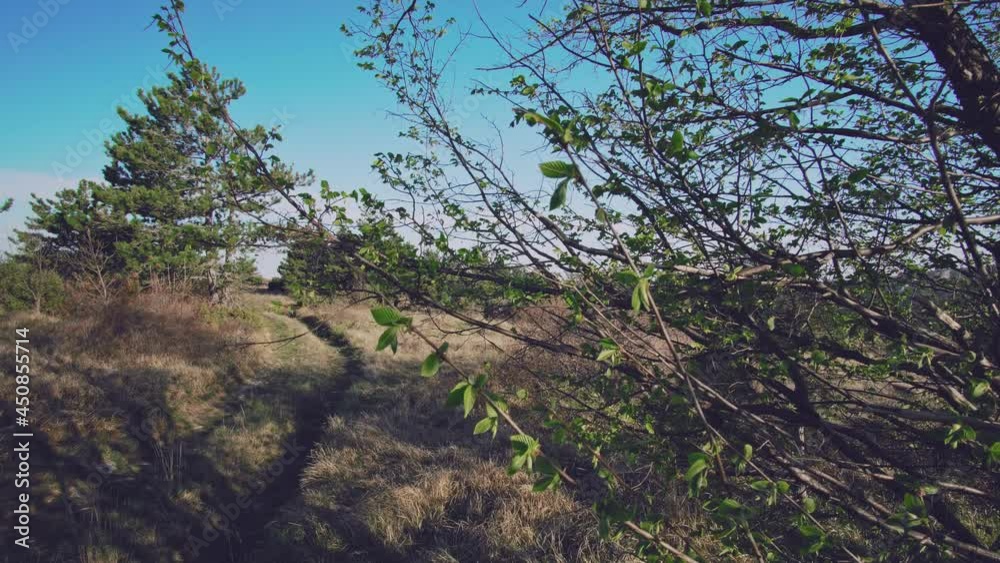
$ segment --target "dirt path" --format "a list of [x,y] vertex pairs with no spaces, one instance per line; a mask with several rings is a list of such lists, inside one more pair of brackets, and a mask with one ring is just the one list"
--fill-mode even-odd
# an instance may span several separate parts
[[[252,435],[275,426],[288,429],[280,439],[280,455],[265,465],[256,467],[246,459],[241,460],[242,475],[234,475],[229,493],[217,496],[216,502],[222,503],[229,531],[199,550],[193,560],[207,563],[255,561],[254,553],[265,546],[269,524],[274,522],[281,507],[298,493],[300,474],[308,462],[310,453],[321,435],[326,418],[332,413],[339,398],[361,371],[360,353],[345,340],[316,318],[294,319],[286,301],[263,296],[248,296],[248,304],[263,314],[268,341],[290,339],[285,342],[268,345],[266,368],[256,380],[247,383],[227,409],[237,425],[242,424],[245,433]],[[205,438],[209,450],[232,446],[228,430],[213,432]],[[208,540],[212,535],[209,530],[201,539]],[[244,458],[252,458],[252,452],[248,451]],[[262,415],[247,415],[248,410]]]

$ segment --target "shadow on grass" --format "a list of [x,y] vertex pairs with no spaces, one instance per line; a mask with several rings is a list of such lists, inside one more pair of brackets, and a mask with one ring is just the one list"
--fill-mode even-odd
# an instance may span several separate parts
[[[109,562],[140,561],[241,561],[261,539],[274,511],[297,489],[298,475],[321,428],[331,398],[324,389],[296,386],[296,372],[276,370],[265,377],[267,384],[253,391],[260,397],[279,396],[294,409],[294,433],[285,440],[294,455],[264,488],[249,495],[222,471],[223,460],[205,447],[206,439],[242,406],[239,400],[227,400],[222,407],[224,414],[197,431],[172,407],[171,370],[148,367],[123,371],[96,368],[79,358],[84,352],[73,350],[68,337],[54,338],[44,332],[59,330],[54,324],[40,331],[32,346],[39,374],[32,379],[32,401],[45,405],[31,414],[44,413],[44,420],[38,420],[31,443],[31,551],[23,554],[7,552],[0,560]],[[98,320],[79,339],[84,347],[97,342],[125,343],[141,340],[133,333],[146,329],[142,353],[172,353],[193,364],[221,346],[220,335],[209,327],[194,326],[150,311],[126,310]],[[0,444],[7,452],[13,451],[14,404],[0,399]],[[223,507],[233,506],[248,495],[250,503],[229,522],[215,518]],[[0,479],[12,484],[17,468],[9,455],[0,462]],[[0,498],[0,511],[13,515],[14,490]],[[226,375],[223,393],[234,395],[242,382]],[[4,546],[13,546],[12,526],[3,526],[0,533]],[[172,345],[178,341],[189,344],[176,354]],[[2,363],[6,372],[14,372],[9,359]]]

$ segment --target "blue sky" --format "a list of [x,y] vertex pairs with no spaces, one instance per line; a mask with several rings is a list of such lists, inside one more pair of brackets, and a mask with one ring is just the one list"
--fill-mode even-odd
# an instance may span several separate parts
[[[0,216],[0,250],[8,248],[7,238],[27,217],[29,194],[52,195],[56,190],[73,187],[80,178],[99,179],[106,160],[102,144],[108,133],[122,129],[114,107],[122,105],[137,111],[136,89],[156,83],[166,71],[163,36],[147,26],[160,0],[6,0],[0,3],[0,67],[6,82],[0,93],[5,130],[0,139],[0,196],[15,198],[15,209]],[[285,141],[279,151],[283,158],[345,190],[365,186],[379,194],[380,190],[368,167],[375,152],[401,147],[395,135],[400,125],[386,116],[395,101],[371,76],[357,68],[350,54],[355,46],[338,30],[343,22],[359,17],[354,0],[192,0],[187,3],[186,25],[199,56],[227,76],[239,77],[249,89],[234,111],[241,124],[283,122]],[[456,16],[463,27],[477,26],[473,1],[457,0],[438,2],[442,12]],[[494,26],[511,29],[510,3],[481,0],[478,7]],[[462,59],[484,64],[499,61],[499,54],[484,40],[463,47]],[[265,275],[272,274],[279,258],[273,255],[262,258],[260,268]],[[510,115],[497,115],[502,124]]]

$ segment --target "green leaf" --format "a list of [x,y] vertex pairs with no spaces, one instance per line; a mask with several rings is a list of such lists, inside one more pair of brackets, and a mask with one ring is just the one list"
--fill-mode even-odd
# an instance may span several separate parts
[[463,390],[463,405],[465,418],[467,418],[474,408],[477,396],[475,386],[469,385]]
[[688,484],[689,496],[693,498],[697,496],[700,492],[708,483],[707,475],[709,467],[709,459],[707,455],[701,452],[697,452],[688,455],[689,467],[685,475],[685,479]]
[[389,327],[394,326],[402,319],[402,315],[397,311],[391,307],[385,306],[378,306],[371,309],[371,313],[376,323],[382,326]]
[[520,454],[513,456],[510,466],[508,468],[508,473],[513,475],[519,471],[525,464],[527,462],[528,456]]
[[972,382],[971,389],[971,394],[973,398],[980,398],[988,392],[990,388],[990,383],[985,380],[977,379]]
[[455,407],[463,404],[465,389],[469,386],[469,382],[463,381],[457,384],[449,393],[446,403],[446,407]]
[[986,449],[987,460],[990,466],[1000,465],[1000,441],[994,442]]
[[560,123],[555,119],[540,114],[536,112],[525,112],[524,115],[525,120],[531,125],[540,123],[545,125],[546,128],[557,134],[562,135],[563,129]]
[[907,511],[917,515],[922,515],[925,511],[925,506],[923,500],[919,497],[910,493],[904,494],[903,506]]
[[793,111],[788,111],[786,115],[788,119],[790,127],[793,129],[798,129],[800,122],[798,115]]
[[671,154],[675,155],[679,155],[683,151],[684,147],[684,138],[683,133],[679,130],[675,130],[672,135],[671,140],[670,150]]
[[619,272],[615,274],[616,279],[626,286],[632,286],[637,284],[640,278],[632,271],[625,270]]
[[536,481],[533,486],[533,491],[539,492],[556,489],[561,482],[561,476],[557,473],[551,473],[553,474],[545,475]]
[[633,291],[632,296],[631,304],[633,311],[638,312],[644,307],[648,309],[651,308],[650,303],[649,280],[646,278],[640,278]]
[[398,327],[394,326],[391,326],[385,330],[379,338],[377,344],[376,351],[380,351],[390,346],[394,354],[397,352],[398,344]]
[[529,436],[521,434],[511,436],[511,444],[515,454],[507,471],[512,474],[517,472],[526,465],[528,470],[532,469],[534,457],[537,455],[539,448],[539,443],[534,439]]
[[490,391],[484,391],[487,397],[494,403],[495,409],[505,413],[509,412],[509,407],[506,401],[501,397],[489,392]]
[[600,362],[607,361],[613,364],[617,363],[618,358],[620,354],[620,347],[613,341],[607,338],[600,340],[601,351],[597,355],[596,361]]
[[850,183],[854,184],[859,182],[867,178],[869,174],[868,170],[864,168],[858,168],[853,171],[849,174],[847,178]]
[[493,417],[488,417],[479,421],[476,425],[474,429],[474,435],[477,435],[485,433],[493,429],[493,426],[497,423],[497,419]]
[[685,479],[690,482],[700,476],[708,467],[708,461],[704,457],[700,457],[693,460],[688,469],[685,475]]
[[603,349],[598,355],[596,359],[598,362],[609,361],[613,362],[619,351],[616,349]]
[[553,193],[550,200],[549,209],[551,211],[563,206],[567,199],[569,180],[564,178],[558,185],[556,189]]
[[784,271],[794,277],[805,277],[808,273],[805,267],[799,264],[795,263],[786,263],[781,266]]
[[438,354],[438,352],[433,352],[425,359],[421,366],[421,376],[426,377],[434,377],[438,372],[442,364],[441,358]]
[[637,41],[639,42],[624,41],[622,46],[626,49],[628,56],[634,56],[643,52],[647,46],[647,41]]
[[798,527],[798,532],[806,542],[799,550],[804,554],[815,554],[822,550],[826,544],[826,536],[823,531],[814,525],[802,523]]
[[577,177],[577,169],[573,164],[561,161],[550,161],[538,165],[544,177],[556,179]]
[[537,445],[537,441],[533,438],[527,435],[521,434],[511,436],[512,447],[517,454],[533,454]]
[[767,324],[769,331],[774,331],[775,329],[776,323],[776,319],[773,315],[767,319]]
[[476,389],[480,389],[484,388],[489,377],[488,373],[484,372],[477,375],[473,383],[473,385]]
[[698,15],[704,17],[709,17],[712,13],[712,3],[708,0],[697,0],[697,9]]
[[803,508],[807,514],[811,514],[815,512],[817,505],[815,499],[809,497],[803,498]]

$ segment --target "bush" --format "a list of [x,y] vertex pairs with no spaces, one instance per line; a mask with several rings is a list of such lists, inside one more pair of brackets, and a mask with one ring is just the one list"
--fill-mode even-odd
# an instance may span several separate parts
[[65,289],[63,280],[55,271],[44,268],[38,268],[27,262],[14,257],[9,257],[0,261],[0,310],[7,312],[32,309],[36,312],[53,312],[61,308],[65,300]]

